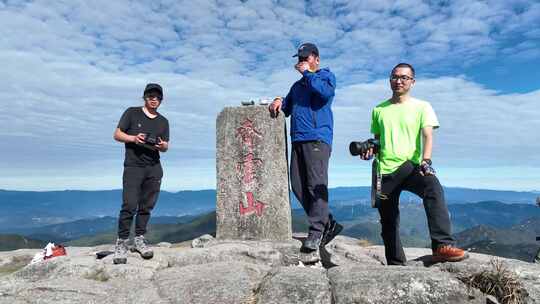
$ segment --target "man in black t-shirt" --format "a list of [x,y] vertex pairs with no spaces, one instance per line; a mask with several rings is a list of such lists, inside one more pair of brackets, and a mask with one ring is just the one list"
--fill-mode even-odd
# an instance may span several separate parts
[[114,139],[125,144],[125,156],[123,178],[123,202],[119,216],[118,231],[118,236],[113,260],[114,264],[125,264],[127,260],[127,244],[133,219],[135,216],[135,235],[132,250],[138,252],[143,258],[148,259],[153,258],[153,252],[146,244],[144,236],[151,211],[155,206],[160,190],[161,181],[163,173],[160,161],[160,152],[167,152],[169,145],[169,127],[168,120],[157,111],[163,98],[163,90],[159,84],[151,83],[146,86],[143,95],[144,107],[130,107],[123,114],[114,133]]

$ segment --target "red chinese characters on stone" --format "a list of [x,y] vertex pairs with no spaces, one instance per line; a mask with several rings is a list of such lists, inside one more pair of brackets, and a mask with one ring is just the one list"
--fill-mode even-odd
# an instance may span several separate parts
[[249,150],[253,150],[254,140],[255,137],[260,138],[262,137],[260,133],[256,131],[251,120],[247,119],[246,119],[242,122],[241,126],[236,129],[236,137],[240,136],[243,144],[247,146]]
[[254,182],[256,177],[255,172],[256,174],[255,168],[262,165],[262,160],[254,157],[253,153],[249,153],[244,157],[243,161],[237,164],[236,169],[237,174],[242,175],[242,182],[245,184],[250,184]]
[[254,155],[254,146],[256,138],[262,138],[261,133],[257,131],[254,127],[253,121],[246,118],[236,130],[236,137],[240,139],[243,153],[247,151],[247,153],[242,155],[242,161],[236,164],[236,174],[240,177],[243,191],[246,191],[247,208],[241,200],[239,206],[240,215],[246,215],[254,213],[258,216],[262,216],[265,204],[255,199],[253,191],[257,182],[256,169],[263,165],[263,161]]
[[246,192],[246,197],[248,205],[247,207],[244,207],[243,203],[241,200],[239,204],[240,210],[240,214],[243,215],[254,213],[258,216],[262,216],[265,205],[265,204],[259,201],[254,199],[254,196],[252,192]]

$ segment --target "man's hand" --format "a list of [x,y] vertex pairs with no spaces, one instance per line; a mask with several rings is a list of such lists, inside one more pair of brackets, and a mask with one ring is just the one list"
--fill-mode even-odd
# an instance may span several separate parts
[[144,144],[145,143],[145,139],[146,135],[144,133],[140,133],[135,136],[132,136],[132,142],[138,145]]
[[305,70],[307,70],[309,69],[309,65],[308,62],[304,61],[300,62],[299,62],[295,65],[295,69],[301,74],[303,74]]
[[433,175],[433,177],[436,173],[435,169],[432,166],[431,161],[423,160],[422,161],[420,165],[420,174],[423,176]]
[[158,138],[159,142],[159,143],[154,146],[161,152],[166,152],[168,149],[168,142],[164,141],[160,138]]
[[272,119],[273,118],[279,117],[278,116],[282,106],[282,98],[277,96],[269,106],[269,111],[271,115]]
[[367,150],[366,151],[366,152],[359,155],[359,157],[363,160],[368,160],[372,159],[372,158],[374,155],[374,150],[375,149],[371,148]]

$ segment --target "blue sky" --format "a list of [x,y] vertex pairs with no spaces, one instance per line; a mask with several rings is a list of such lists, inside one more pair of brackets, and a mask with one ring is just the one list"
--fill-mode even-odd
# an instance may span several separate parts
[[295,47],[308,40],[320,46],[322,66],[328,67],[336,74],[338,85],[334,106],[335,138],[330,168],[330,186],[368,185],[370,165],[347,155],[348,142],[368,138],[370,112],[375,105],[389,96],[388,74],[392,66],[403,61],[411,63],[417,68],[417,82],[412,94],[432,103],[442,126],[436,133],[433,161],[443,185],[475,188],[540,190],[540,3],[536,1],[263,1],[76,1],[0,1],[0,59],[2,70],[0,149],[2,153],[0,188],[28,190],[121,188],[123,145],[112,141],[112,134],[122,112],[129,106],[142,105],[142,89],[147,82],[159,82],[164,86],[166,97],[160,110],[169,119],[171,127],[171,150],[162,157],[165,169],[164,189],[171,190],[215,188],[215,119],[221,109],[247,99],[286,94],[290,86],[300,75],[293,69]]

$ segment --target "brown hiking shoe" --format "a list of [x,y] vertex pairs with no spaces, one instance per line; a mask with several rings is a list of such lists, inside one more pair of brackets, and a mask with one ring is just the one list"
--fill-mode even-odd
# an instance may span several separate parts
[[433,261],[438,262],[456,262],[461,261],[469,257],[466,251],[451,245],[445,245],[438,247],[433,253]]

